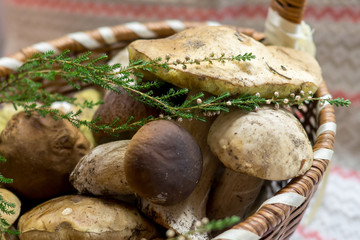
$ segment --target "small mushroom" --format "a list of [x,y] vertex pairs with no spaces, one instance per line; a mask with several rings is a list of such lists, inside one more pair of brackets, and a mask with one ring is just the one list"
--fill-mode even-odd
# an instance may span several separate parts
[[12,117],[3,131],[0,136],[0,153],[8,160],[4,163],[0,164],[0,172],[6,174],[6,177],[14,179],[13,183],[6,185],[11,189],[20,197],[31,199],[46,199],[75,190],[74,189],[68,179],[71,172],[81,157],[85,155],[89,150],[90,144],[79,130],[68,121],[61,119],[55,120],[49,115],[43,117],[34,111],[30,116],[24,112],[20,112]]
[[[272,98],[274,91],[278,92],[280,97],[286,97],[292,93],[302,90],[306,93],[310,91],[315,92],[322,80],[321,69],[316,60],[307,52],[276,46],[266,46],[250,37],[231,28],[223,26],[204,26],[187,29],[167,38],[157,39],[138,40],[133,42],[128,46],[130,60],[140,60],[151,61],[161,57],[165,59],[168,55],[170,64],[169,69],[159,69],[154,73],[157,77],[180,87],[208,92],[215,95],[220,95],[227,92],[233,95],[244,94],[255,95],[258,91],[264,98]],[[251,52],[256,58],[248,61],[238,61],[225,59]],[[199,64],[188,64],[184,68],[182,62],[189,58],[193,63],[205,58],[213,57],[217,59],[210,64],[206,61]]]
[[153,239],[158,236],[158,232],[154,225],[146,219],[134,208],[115,201],[78,195],[69,195],[52,199],[37,206],[28,212],[21,216],[18,226],[21,240],[48,240],[69,239],[84,240],[88,239],[97,240],[110,240],[127,239],[131,240],[148,239]]
[[174,122],[167,120],[158,120],[148,123],[139,129],[137,133],[133,136],[125,153],[125,162],[124,164],[126,179],[130,187],[141,197],[148,200],[153,203],[163,205],[171,205],[179,202],[185,199],[192,193],[199,181],[202,169],[202,156],[200,147],[192,136],[183,128]]
[[[119,87],[120,94],[113,91],[107,91],[104,97],[104,104],[101,104],[93,116],[93,120],[99,118],[101,119],[95,123],[98,125],[110,125],[117,119],[119,125],[126,123],[130,117],[133,117],[133,121],[138,121],[156,113],[156,110],[153,108],[136,100],[133,96],[131,96],[123,89]],[[118,136],[114,136],[107,133],[103,131],[94,131],[93,134],[95,141],[98,145],[101,144],[113,141],[128,139],[132,138],[136,131],[132,130],[124,130]]]
[[295,118],[293,114],[284,109],[280,109],[276,110],[270,107],[266,106],[261,108],[256,112],[249,112],[235,109],[228,113],[222,113],[215,121],[211,127],[208,136],[208,144],[213,152],[225,166],[235,171],[247,174],[256,177],[268,180],[286,180],[304,174],[311,167],[313,159],[313,153],[311,144],[304,129],[299,121]]
[[70,175],[70,181],[77,190],[81,193],[90,193],[99,196],[112,196],[133,194],[134,193],[129,186],[126,180],[125,175],[124,164],[125,152],[130,141],[131,140],[121,140],[100,145],[96,147],[83,157],[80,160]]
[[2,198],[4,200],[9,203],[15,204],[15,206],[13,207],[6,207],[6,210],[10,211],[11,210],[15,213],[11,214],[4,214],[2,211],[1,214],[1,218],[5,220],[9,225],[10,226],[16,221],[20,214],[21,207],[21,203],[17,196],[15,194],[8,190],[3,188],[0,188],[0,195]]

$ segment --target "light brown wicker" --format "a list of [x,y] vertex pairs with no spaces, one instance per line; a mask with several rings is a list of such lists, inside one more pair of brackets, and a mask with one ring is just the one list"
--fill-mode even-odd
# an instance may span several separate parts
[[[313,103],[308,105],[303,110],[294,110],[299,115],[304,127],[313,143],[313,147],[315,159],[312,167],[305,175],[295,178],[279,191],[276,195],[292,192],[305,197],[305,201],[298,207],[291,206],[286,204],[280,203],[267,204],[263,206],[255,213],[237,225],[232,229],[242,229],[254,233],[260,239],[287,239],[292,235],[300,221],[308,205],[310,200],[317,188],[327,167],[333,151],[335,136],[334,130],[321,127],[330,124],[335,124],[334,108],[328,104]],[[169,36],[183,29],[208,24],[208,22],[192,22],[170,21],[163,21],[161,22],[151,22],[142,24],[138,23],[130,25],[128,24],[107,28],[103,28],[67,36],[44,43],[37,44],[26,48],[11,56],[0,59],[0,80],[4,79],[27,59],[37,52],[51,50],[62,51],[68,49],[75,54],[81,53],[88,50],[107,53],[111,57],[116,50],[123,47],[131,41],[141,38],[156,38]],[[271,4],[271,8],[276,11],[283,17],[292,22],[296,23],[300,23],[302,18],[305,4],[305,0],[273,0]],[[258,40],[264,39],[264,35],[251,29],[236,28],[239,30],[253,37]],[[329,97],[329,93],[324,81],[316,92],[315,97]],[[48,90],[62,93],[66,93],[70,90],[64,85],[60,84],[55,86],[49,86]]]

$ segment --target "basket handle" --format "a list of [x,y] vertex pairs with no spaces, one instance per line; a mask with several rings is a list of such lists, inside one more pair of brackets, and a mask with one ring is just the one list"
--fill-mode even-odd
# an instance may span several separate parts
[[303,16],[306,4],[306,0],[272,0],[271,3],[270,7],[275,11],[282,17],[287,20],[294,23],[300,24],[303,18]]

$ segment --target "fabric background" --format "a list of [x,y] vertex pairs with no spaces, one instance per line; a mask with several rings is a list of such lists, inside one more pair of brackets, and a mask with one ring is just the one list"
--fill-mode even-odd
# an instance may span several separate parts
[[[291,239],[344,240],[360,239],[360,195],[360,136],[360,82],[360,0],[308,0],[304,19],[314,30],[314,38],[317,48],[317,58],[323,70],[323,76],[331,93],[335,97],[349,98],[352,102],[351,108],[336,108],[337,130],[335,149],[332,166],[327,184],[323,188],[325,193],[322,203],[312,221],[308,223],[306,219],[314,213],[311,205],[303,221]],[[230,24],[253,28],[262,32],[270,0],[180,0],[124,0],[120,1],[108,0],[0,0],[0,13],[3,32],[0,36],[0,46],[4,55],[14,53],[22,48],[38,42],[54,39],[75,31],[91,30],[101,26],[115,25],[131,21],[151,21],[167,19],[176,19],[194,21],[214,20],[226,24]]]

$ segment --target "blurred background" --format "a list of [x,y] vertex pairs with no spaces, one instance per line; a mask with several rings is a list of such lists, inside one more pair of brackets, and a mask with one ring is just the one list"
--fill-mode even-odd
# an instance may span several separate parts
[[[337,132],[335,147],[335,152],[326,186],[320,186],[319,193],[323,190],[324,195],[318,194],[313,201],[322,198],[319,209],[314,202],[308,210],[301,225],[299,226],[292,239],[343,240],[360,239],[360,201],[359,197],[360,187],[360,116],[360,0],[308,0],[304,20],[314,29],[314,40],[317,47],[317,58],[323,70],[323,76],[333,97],[342,97],[352,100],[351,108],[336,108]],[[220,23],[252,28],[258,31],[264,31],[264,24],[267,14],[270,0],[149,0],[119,0],[0,0],[0,56],[6,56],[14,53],[25,47],[38,42],[50,40],[77,31],[92,30],[102,26],[110,26],[132,21],[152,21],[170,19],[176,19],[190,21],[216,21]]]

